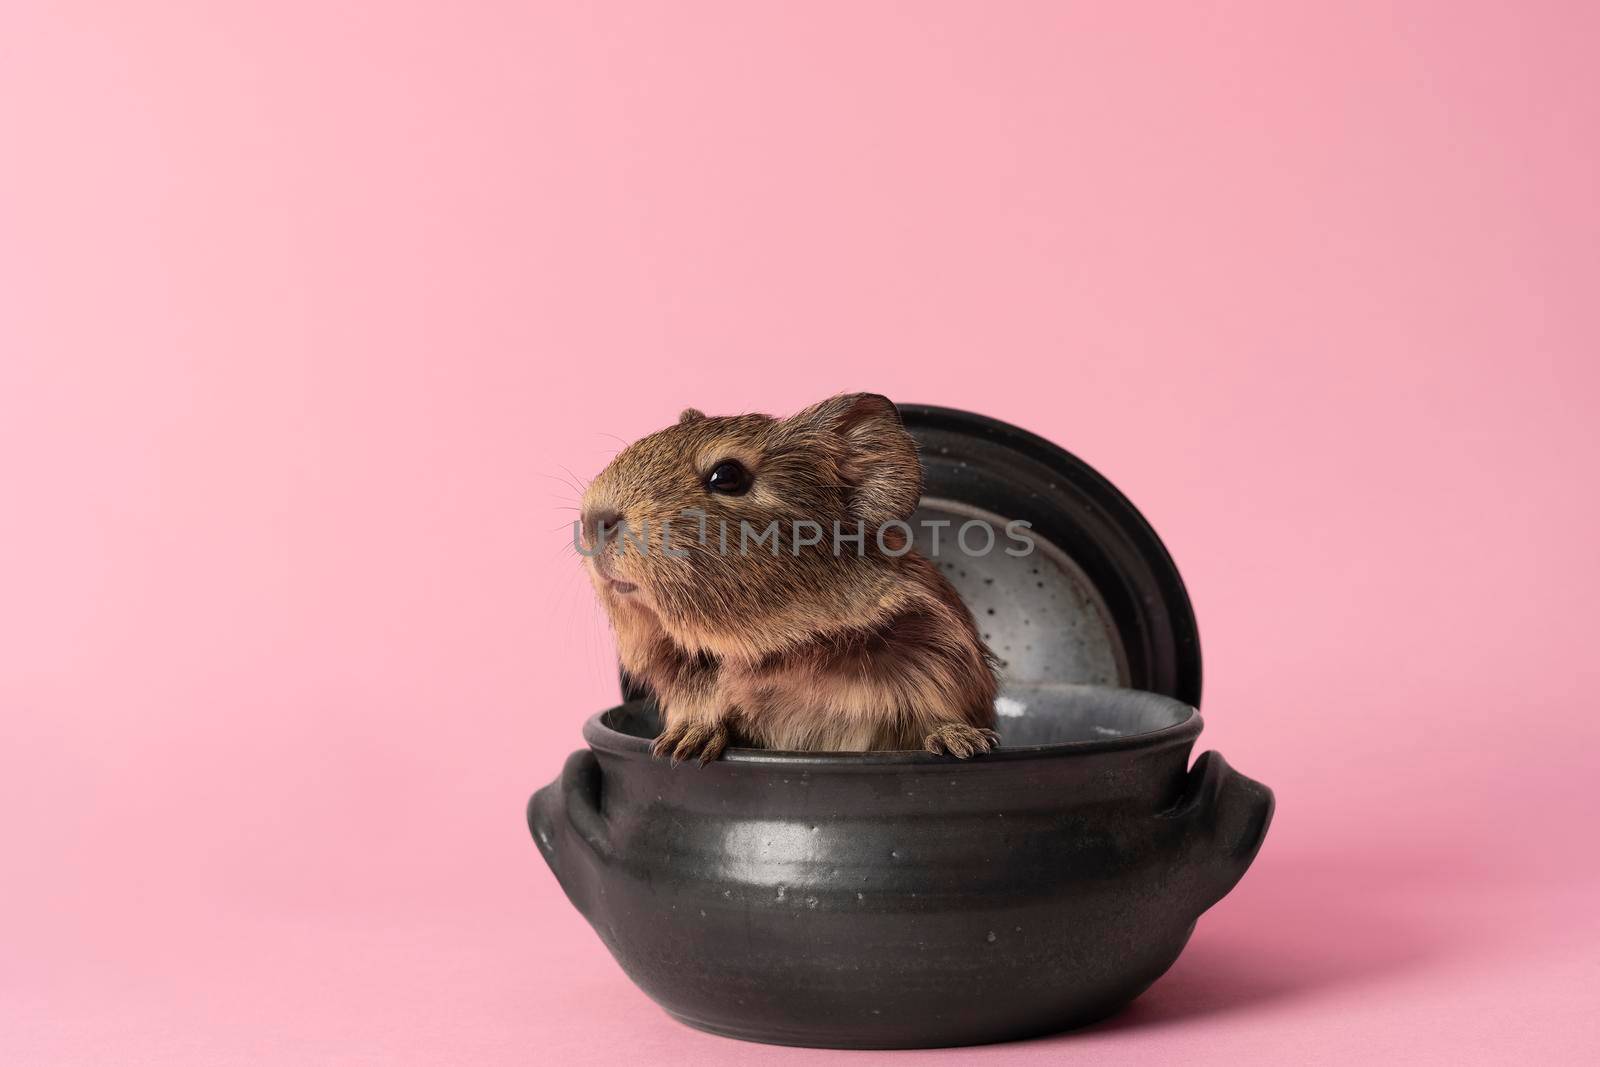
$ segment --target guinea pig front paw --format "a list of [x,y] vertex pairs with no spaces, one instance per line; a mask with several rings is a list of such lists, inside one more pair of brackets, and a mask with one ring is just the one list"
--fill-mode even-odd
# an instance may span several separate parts
[[674,764],[693,758],[703,765],[717,759],[730,742],[728,726],[722,721],[710,722],[688,721],[669,724],[652,744],[652,754],[657,757],[670,758]]
[[978,753],[988,752],[999,744],[999,735],[993,730],[974,727],[963,723],[949,723],[937,728],[926,737],[923,746],[926,751],[936,755],[946,754],[964,759]]

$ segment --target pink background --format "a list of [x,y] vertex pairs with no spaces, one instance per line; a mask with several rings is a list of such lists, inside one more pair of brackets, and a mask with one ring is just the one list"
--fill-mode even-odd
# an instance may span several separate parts
[[1593,1057],[1600,964],[1595,623],[1600,133],[1595,7],[1581,3],[867,4],[7,3],[0,27],[0,1042],[4,1062],[817,1063],[867,1057],[740,1045],[678,1027],[634,990],[559,891],[521,823],[526,794],[554,776],[586,717],[615,696],[609,640],[564,542],[578,478],[685,406],[783,412],[847,387],[978,410],[1047,434],[1103,469],[1157,525],[1191,584],[1206,652],[1206,744],[1279,790],[1280,815],[1254,872],[1208,916],[1173,972],[1124,1016],[1089,1031],[1026,1044],[896,1057],[899,1062],[1493,1061]]

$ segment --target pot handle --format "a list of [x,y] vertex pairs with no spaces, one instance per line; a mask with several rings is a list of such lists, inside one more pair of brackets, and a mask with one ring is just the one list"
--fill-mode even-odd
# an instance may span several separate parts
[[1219,752],[1208,751],[1198,758],[1185,781],[1183,795],[1167,815],[1185,824],[1187,865],[1195,878],[1200,903],[1196,916],[1222,899],[1239,882],[1259,851],[1275,810],[1275,796],[1268,787],[1233,770]]
[[[559,876],[558,849],[561,839],[572,836],[583,842],[598,858],[610,858],[613,852],[608,825],[601,808],[603,781],[599,765],[592,750],[584,748],[569,755],[559,779],[534,794],[529,803],[528,812],[529,827],[546,860]],[[562,831],[570,827],[571,835]]]

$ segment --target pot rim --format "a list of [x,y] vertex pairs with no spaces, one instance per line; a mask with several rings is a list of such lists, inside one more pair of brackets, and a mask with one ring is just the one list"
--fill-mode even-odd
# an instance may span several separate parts
[[[1114,737],[999,748],[965,759],[913,750],[857,752],[815,752],[772,750],[729,746],[716,762],[838,769],[893,766],[936,767],[947,770],[1015,760],[1076,757],[1118,751],[1159,747],[1182,741],[1192,742],[1202,732],[1203,720],[1199,710],[1171,697],[1140,690],[1105,687],[1104,694],[1114,701],[1124,694],[1184,707],[1189,713],[1175,724],[1154,730]],[[612,713],[647,702],[638,700],[622,703],[590,716],[583,726],[582,737],[592,749],[625,756],[650,758],[651,741],[610,728],[603,720]]]

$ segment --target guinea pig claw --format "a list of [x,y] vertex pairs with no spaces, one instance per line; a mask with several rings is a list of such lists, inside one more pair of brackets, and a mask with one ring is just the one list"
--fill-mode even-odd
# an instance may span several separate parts
[[717,759],[730,741],[727,726],[719,722],[714,724],[698,723],[668,727],[652,744],[652,754],[659,757],[668,757],[676,765],[692,758],[703,765]]
[[702,749],[708,729],[701,725],[696,725],[687,728],[682,738],[674,749],[672,759],[675,764],[680,763],[694,756]]
[[936,755],[949,755],[964,759],[976,754],[990,751],[999,741],[999,735],[993,730],[977,728],[966,724],[952,723],[936,728],[924,741],[924,750]]
[[729,741],[729,733],[727,727],[720,722],[710,728],[709,734],[702,746],[699,763],[703,766],[719,758]]
[[681,726],[672,726],[666,728],[653,742],[651,746],[651,754],[658,758],[667,758],[672,756],[674,750],[682,738],[684,730]]

